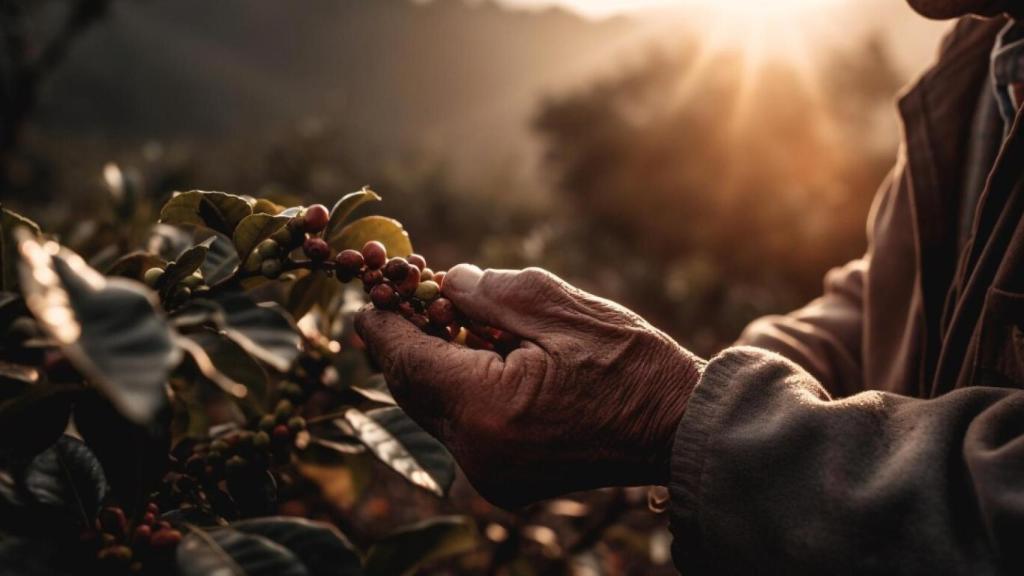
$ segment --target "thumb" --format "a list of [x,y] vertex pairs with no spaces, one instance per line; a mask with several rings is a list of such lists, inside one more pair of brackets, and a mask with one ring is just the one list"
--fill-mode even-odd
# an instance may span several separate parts
[[564,306],[568,293],[563,288],[563,282],[551,273],[538,268],[530,268],[522,270],[483,270],[473,265],[461,264],[451,269],[445,277],[442,289],[443,295],[451,300],[460,311],[471,319],[515,334],[521,337],[537,342],[544,340],[544,336],[558,321],[560,308]]

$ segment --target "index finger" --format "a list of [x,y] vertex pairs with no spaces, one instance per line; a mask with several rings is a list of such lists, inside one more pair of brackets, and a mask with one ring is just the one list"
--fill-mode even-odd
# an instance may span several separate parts
[[500,376],[503,361],[500,356],[492,352],[470,349],[424,333],[409,321],[394,313],[370,308],[361,312],[356,317],[356,330],[367,344],[368,350],[376,359],[395,398],[410,415],[432,433],[436,430],[440,420],[451,416],[464,392],[471,387],[479,389],[482,384],[496,381]]

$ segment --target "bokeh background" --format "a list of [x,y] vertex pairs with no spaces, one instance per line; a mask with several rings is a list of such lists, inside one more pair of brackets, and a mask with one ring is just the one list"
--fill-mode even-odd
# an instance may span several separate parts
[[[597,294],[621,301],[702,355],[714,354],[756,316],[792,309],[820,292],[822,273],[864,251],[864,223],[874,191],[893,161],[900,129],[893,103],[897,90],[928,64],[945,24],[920,20],[899,0],[561,0],[288,0],[0,0],[0,99],[0,201],[87,245],[91,228],[68,225],[104,209],[110,178],[124,178],[158,205],[175,190],[199,188],[279,198],[282,205],[326,203],[368,184],[386,199],[379,211],[403,221],[417,248],[439,269],[464,261],[495,267],[542,266]],[[450,504],[397,499],[386,481],[359,508],[365,518],[453,511],[475,513],[495,544],[523,536],[544,556],[572,554],[579,573],[672,573],[664,518],[645,512],[646,491],[635,490],[557,502],[527,518],[493,511],[461,484]],[[571,550],[559,549],[560,519],[578,533]],[[536,563],[508,573],[545,573]]]

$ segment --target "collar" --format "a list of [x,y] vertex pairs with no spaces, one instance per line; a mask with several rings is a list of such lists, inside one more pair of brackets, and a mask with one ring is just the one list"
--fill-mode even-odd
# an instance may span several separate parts
[[992,82],[1001,115],[1008,131],[1024,101],[1024,21],[1010,21],[999,33],[991,57],[991,66]]

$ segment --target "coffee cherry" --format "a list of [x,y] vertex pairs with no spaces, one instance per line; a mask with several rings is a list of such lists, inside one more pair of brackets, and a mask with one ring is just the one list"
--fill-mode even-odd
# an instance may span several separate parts
[[197,270],[182,280],[181,283],[184,286],[194,290],[195,289],[202,285],[204,280],[201,272]]
[[218,439],[213,441],[210,445],[210,451],[214,451],[219,452],[222,454],[230,450],[229,443],[221,439]]
[[409,321],[419,329],[423,332],[429,328],[429,323],[428,319],[424,316],[417,314],[409,318]]
[[156,517],[155,513],[151,512],[146,512],[143,517],[141,522],[145,525],[152,525],[156,521]]
[[133,555],[132,551],[128,546],[121,545],[104,548],[98,551],[97,556],[97,560],[113,562],[120,564],[126,564],[130,562]]
[[440,288],[436,282],[428,280],[420,282],[414,293],[415,297],[425,302],[430,302],[440,296]]
[[164,273],[164,269],[159,267],[154,267],[145,271],[144,276],[144,280],[145,284],[151,287],[155,287],[160,279]]
[[306,428],[306,421],[303,417],[299,416],[295,416],[288,420],[287,425],[288,429],[292,432],[298,432]]
[[407,259],[409,263],[417,267],[421,270],[427,269],[426,261],[422,255],[417,254],[411,254]]
[[403,281],[397,284],[396,289],[403,297],[411,297],[420,283],[420,271],[418,267],[410,265],[408,273]]
[[429,268],[422,268],[421,271],[421,281],[433,280],[434,275],[434,271]]
[[364,259],[362,254],[358,251],[351,249],[342,250],[336,257],[338,279],[347,282],[353,279],[358,275],[364,264]]
[[268,238],[264,240],[257,246],[256,251],[263,259],[278,258],[282,255],[283,250],[281,244],[277,241],[271,238]]
[[406,259],[399,257],[394,257],[387,261],[383,269],[384,276],[396,283],[402,282],[408,275],[410,268],[410,264]]
[[159,512],[159,507],[156,503],[152,502],[149,502],[146,507],[146,509],[147,513],[151,513],[155,515],[160,513]]
[[378,241],[368,241],[363,247],[361,251],[367,267],[374,270],[383,267],[387,260],[387,251],[385,245]]
[[445,298],[439,298],[431,303],[427,309],[427,316],[431,323],[437,326],[447,327],[453,323],[455,319],[455,312],[454,307],[451,301]]
[[321,204],[317,204],[307,208],[303,214],[302,225],[305,232],[312,234],[320,233],[328,224],[330,214],[327,208]]
[[99,528],[106,532],[119,536],[125,534],[127,527],[127,520],[123,511],[120,507],[107,506],[100,511],[98,518]]
[[311,237],[306,239],[303,245],[303,251],[311,260],[319,262],[327,259],[330,254],[330,248],[326,241],[321,238],[315,237]]
[[260,420],[258,425],[259,429],[265,431],[269,432],[274,426],[276,424],[274,416],[269,414],[263,416]]
[[294,404],[287,399],[280,399],[275,408],[275,412],[274,414],[276,423],[280,424],[286,422],[292,415],[294,411]]
[[152,535],[152,530],[151,525],[143,524],[136,527],[133,536],[133,543],[137,545],[144,542],[148,543]]
[[272,436],[275,441],[284,441],[290,439],[290,432],[288,426],[283,424],[279,424],[273,429]]
[[182,536],[181,532],[175,529],[162,529],[152,534],[149,542],[151,547],[158,550],[172,548],[176,546],[181,542]]
[[443,290],[444,283],[444,279],[446,275],[446,271],[440,271],[434,273],[432,280],[438,284],[439,288]]
[[406,318],[410,318],[416,315],[416,310],[412,303],[406,301],[402,301],[398,306],[398,310],[401,315]]
[[368,293],[371,291],[373,287],[379,284],[383,281],[383,273],[379,270],[368,270],[363,273],[362,280],[364,287],[364,291]]
[[270,279],[276,279],[281,275],[283,268],[281,261],[274,259],[269,259],[262,262],[260,270],[262,275]]
[[269,434],[265,431],[261,430],[254,435],[253,444],[257,448],[264,448],[270,445],[270,438]]
[[370,298],[375,307],[382,310],[391,310],[396,308],[400,300],[398,293],[389,285],[385,283],[380,283],[373,287],[370,292]]

